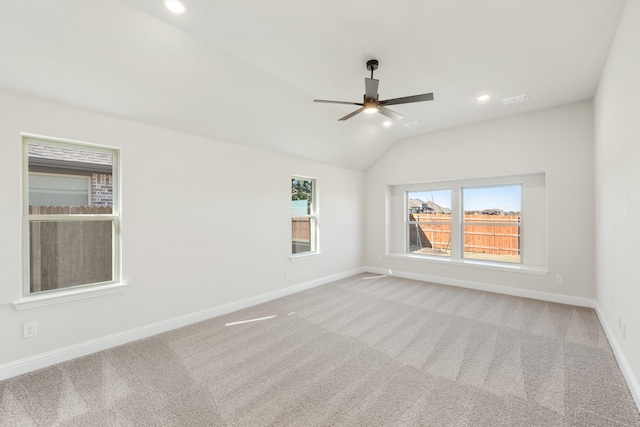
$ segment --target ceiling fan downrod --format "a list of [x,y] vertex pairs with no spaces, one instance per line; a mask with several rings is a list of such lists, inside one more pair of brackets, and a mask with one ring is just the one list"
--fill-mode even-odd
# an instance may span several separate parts
[[371,79],[373,79],[373,73],[378,67],[379,62],[375,59],[370,59],[372,60],[367,61],[366,67],[367,65],[367,70],[370,70],[371,72]]

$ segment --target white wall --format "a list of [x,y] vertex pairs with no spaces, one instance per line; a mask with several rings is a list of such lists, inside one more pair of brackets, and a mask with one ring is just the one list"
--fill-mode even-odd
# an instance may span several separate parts
[[[362,249],[364,226],[364,173],[329,166],[167,130],[14,95],[0,93],[0,365],[151,324],[356,269],[363,265]],[[21,289],[21,132],[122,147],[122,232],[123,278],[129,287],[122,293],[20,311],[14,310],[12,302],[19,300]],[[317,178],[320,193],[321,255],[290,262],[290,179],[293,174]],[[22,339],[22,323],[38,321],[38,337]],[[285,279],[285,269],[290,269],[290,278]]]
[[[637,381],[640,377],[640,281],[638,273],[638,263],[640,259],[640,51],[640,0],[627,0],[626,7],[619,25],[595,99],[595,142],[596,244],[596,284],[597,302],[609,326]],[[618,315],[626,325],[626,340],[618,326]],[[640,406],[640,389],[636,383],[636,401]]]
[[[411,138],[396,145],[366,172],[366,262],[368,266],[395,270],[416,275],[434,276],[463,283],[496,285],[513,289],[560,294],[581,298],[595,298],[594,265],[593,126],[593,106],[589,101]],[[441,262],[431,262],[385,256],[386,224],[385,194],[387,186],[430,181],[477,178],[538,172],[546,172],[547,200],[547,275],[538,275],[452,265]],[[556,275],[564,275],[564,285],[555,284]]]

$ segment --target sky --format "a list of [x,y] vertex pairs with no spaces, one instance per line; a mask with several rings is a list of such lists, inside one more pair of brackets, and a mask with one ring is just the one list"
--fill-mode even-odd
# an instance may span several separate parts
[[[516,212],[521,211],[521,185],[512,185],[508,186],[491,187],[473,188],[462,188],[463,196],[464,210],[468,211],[490,209],[501,209],[506,212],[511,211]],[[409,192],[409,197],[421,199],[425,202],[432,200],[437,204],[443,207],[451,208],[451,190],[437,190],[439,191],[413,192]]]

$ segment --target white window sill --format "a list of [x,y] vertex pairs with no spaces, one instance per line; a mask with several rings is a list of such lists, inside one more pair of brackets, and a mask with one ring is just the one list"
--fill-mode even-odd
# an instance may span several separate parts
[[530,266],[519,264],[512,264],[486,261],[462,259],[455,259],[424,255],[402,254],[393,253],[395,254],[386,254],[386,257],[407,260],[407,259],[422,262],[436,263],[468,268],[493,270],[507,272],[546,276],[548,272],[547,268]]
[[109,285],[84,287],[55,292],[47,292],[39,294],[22,297],[19,301],[14,302],[13,305],[16,310],[22,310],[51,305],[65,303],[67,302],[106,295],[124,291],[127,285],[126,283],[117,283]]
[[306,259],[314,258],[322,255],[322,253],[320,252],[305,252],[307,253],[303,253],[292,255],[288,259],[292,262],[298,261]]

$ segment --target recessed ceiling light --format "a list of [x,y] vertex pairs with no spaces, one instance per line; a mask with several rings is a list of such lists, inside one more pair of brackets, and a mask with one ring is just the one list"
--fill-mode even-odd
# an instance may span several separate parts
[[172,12],[176,14],[182,14],[186,13],[187,9],[185,4],[182,2],[178,0],[164,0],[164,4],[167,9]]
[[390,121],[386,121],[382,123],[384,125],[382,126],[388,127],[392,125],[392,122]]
[[476,97],[478,98],[476,99],[481,102],[488,101],[491,97],[491,96],[487,94]]

